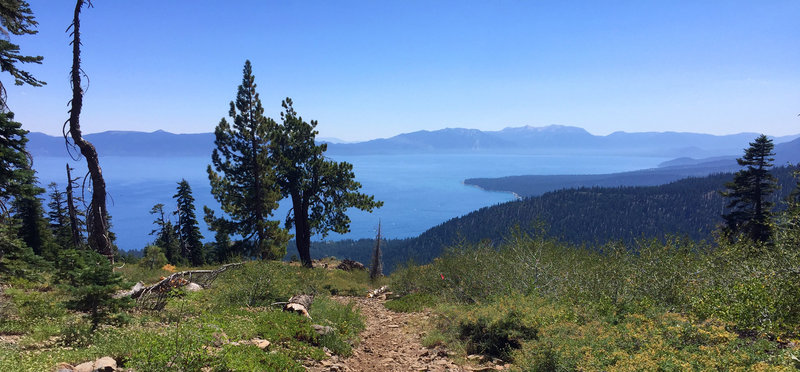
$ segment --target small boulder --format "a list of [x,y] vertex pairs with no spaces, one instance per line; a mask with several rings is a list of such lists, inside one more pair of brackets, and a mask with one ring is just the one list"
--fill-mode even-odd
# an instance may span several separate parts
[[107,356],[98,359],[94,362],[94,366],[93,371],[98,372],[112,372],[116,370],[117,366],[117,362],[112,358]]
[[184,287],[187,292],[195,292],[203,290],[203,287],[197,283],[191,282]]
[[56,372],[72,372],[74,371],[74,367],[66,363],[60,363],[54,367],[53,371]]
[[214,332],[212,335],[213,340],[212,342],[215,347],[222,347],[222,345],[229,343],[229,341],[228,337],[225,333],[220,331],[221,332]]
[[345,259],[335,268],[346,271],[350,271],[357,270],[366,271],[366,267],[362,264],[359,262],[353,260]]
[[270,342],[267,340],[257,338],[253,338],[255,339],[250,340],[253,345],[257,346],[260,350],[265,350],[270,346]]
[[78,365],[69,369],[60,369],[57,371],[87,372],[113,372],[117,370],[117,362],[113,358],[109,357],[103,357],[98,359],[93,362],[85,362]]
[[334,332],[334,328],[330,326],[326,326],[315,324],[311,326],[318,334],[323,336],[328,334]]
[[93,362],[85,362],[75,366],[73,369],[74,372],[91,372],[94,370],[93,365],[94,367]]

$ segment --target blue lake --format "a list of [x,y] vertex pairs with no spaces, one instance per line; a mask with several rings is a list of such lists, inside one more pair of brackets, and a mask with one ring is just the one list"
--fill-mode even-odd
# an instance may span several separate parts
[[[488,192],[461,183],[465,178],[537,174],[588,174],[609,173],[649,168],[669,159],[652,157],[572,156],[459,154],[336,156],[335,160],[353,163],[356,178],[363,186],[362,191],[384,201],[384,206],[370,214],[355,210],[350,213],[352,221],[350,234],[330,234],[327,240],[374,238],[379,219],[382,223],[382,235],[391,238],[413,237],[436,225],[479,208],[513,200],[514,196],[509,193]],[[174,194],[179,180],[186,179],[192,187],[198,214],[206,240],[213,240],[213,234],[205,229],[202,219],[203,204],[218,210],[218,205],[211,195],[206,170],[211,157],[188,157],[168,158],[146,157],[108,157],[100,158],[109,194],[109,211],[112,216],[113,231],[117,234],[117,244],[122,250],[141,249],[152,240],[153,216],[148,213],[154,204],[163,203],[170,210],[174,208]],[[41,185],[56,181],[62,190],[66,182],[65,165],[68,161],[75,169],[73,176],[85,174],[85,163],[72,161],[67,158],[41,157],[33,159]],[[290,203],[284,202],[274,214],[276,219],[284,220]]]

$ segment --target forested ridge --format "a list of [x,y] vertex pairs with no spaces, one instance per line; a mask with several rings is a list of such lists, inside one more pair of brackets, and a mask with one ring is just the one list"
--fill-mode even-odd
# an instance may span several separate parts
[[[637,239],[663,238],[672,235],[688,237],[694,240],[706,240],[712,237],[712,232],[721,224],[726,202],[720,193],[726,183],[733,179],[733,173],[722,173],[703,177],[692,177],[658,186],[614,187],[596,187],[558,190],[538,196],[482,208],[466,215],[449,220],[426,231],[416,238],[387,240],[382,253],[388,270],[411,259],[417,263],[426,263],[440,255],[443,248],[457,244],[484,241],[500,244],[518,227],[520,232],[533,233],[544,232],[547,236],[578,245],[600,245],[612,241],[622,241],[629,245]],[[311,254],[315,257],[334,256],[368,262],[374,243],[372,239],[314,243]],[[781,188],[768,198],[781,210],[795,182],[792,176],[795,167],[778,167],[771,170]]]

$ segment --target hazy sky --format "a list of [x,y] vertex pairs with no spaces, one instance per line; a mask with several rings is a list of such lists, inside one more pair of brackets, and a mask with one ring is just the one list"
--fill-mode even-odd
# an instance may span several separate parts
[[[494,130],[509,126],[562,124],[582,127],[597,135],[619,131],[685,131],[725,134],[748,131],[779,135],[800,133],[800,1],[657,1],[643,0],[621,1],[465,1],[326,1],[94,0],[94,7],[83,11],[83,67],[90,79],[82,117],[83,131],[128,130],[151,131],[159,129],[180,133],[210,132],[226,113],[240,83],[243,61],[251,59],[262,100],[269,116],[278,117],[282,97],[292,97],[297,111],[306,119],[318,119],[320,135],[358,141],[417,130],[461,127]],[[11,38],[25,54],[44,55],[44,65],[24,66],[49,85],[42,88],[14,87],[7,73],[0,76],[8,88],[8,104],[27,130],[57,134],[67,117],[71,55],[67,32],[74,6],[73,1],[29,0],[40,25],[38,35]]]

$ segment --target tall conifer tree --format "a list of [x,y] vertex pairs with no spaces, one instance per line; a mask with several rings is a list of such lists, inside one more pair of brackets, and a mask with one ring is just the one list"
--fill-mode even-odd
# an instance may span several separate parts
[[258,94],[249,59],[244,66],[242,83],[238,88],[236,100],[231,102],[229,113],[232,123],[223,118],[215,129],[215,148],[212,154],[212,163],[207,170],[214,198],[220,203],[222,209],[230,218],[216,217],[210,208],[205,207],[206,219],[214,231],[236,234],[242,237],[244,241],[238,246],[247,246],[251,249],[241,253],[248,255],[258,255],[263,259],[280,259],[285,255],[286,245],[289,238],[288,232],[280,227],[278,221],[270,220],[273,212],[278,206],[281,194],[275,182],[274,164],[268,150],[270,129],[275,125],[274,121],[264,116],[264,111]]
[[766,198],[778,187],[776,178],[769,173],[774,157],[772,141],[762,134],[752,142],[742,158],[737,159],[738,164],[746,168],[736,173],[733,181],[726,184],[726,190],[721,194],[729,199],[728,208],[729,212],[723,215],[726,225],[726,230],[732,234],[742,233],[749,238],[755,241],[767,242],[770,238],[772,231],[770,221],[773,203]]
[[50,190],[48,208],[47,214],[50,228],[56,243],[61,249],[74,248],[78,248],[73,246],[72,233],[66,203],[65,193],[59,190],[57,184],[53,182],[47,186]]
[[34,171],[31,169],[29,155],[26,149],[28,131],[21,128],[21,123],[14,121],[14,112],[0,112],[0,223],[7,215],[10,201],[19,196],[35,196]]
[[181,255],[195,266],[204,264],[203,246],[202,241],[203,237],[199,228],[195,212],[194,200],[191,188],[188,182],[183,178],[178,184],[177,192],[173,197],[176,199],[177,205],[178,226],[177,227],[181,248]]

